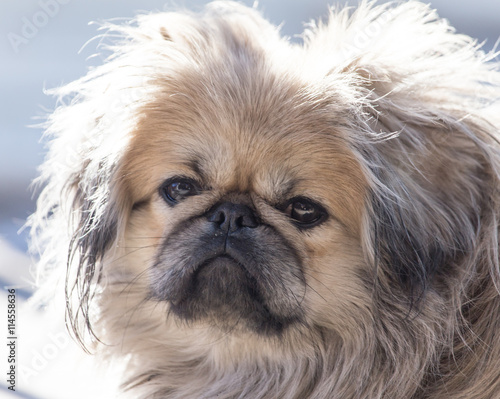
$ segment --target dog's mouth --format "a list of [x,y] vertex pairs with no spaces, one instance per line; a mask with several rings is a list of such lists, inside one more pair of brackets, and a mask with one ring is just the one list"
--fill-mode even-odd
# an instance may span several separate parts
[[[302,321],[303,311],[300,305],[303,299],[305,288],[299,261],[293,250],[287,244],[274,230],[267,228],[254,229],[250,235],[223,243],[212,235],[200,234],[195,227],[188,227],[181,233],[176,233],[176,240],[166,240],[152,273],[151,288],[153,298],[169,302],[170,313],[187,322],[204,321],[227,331],[242,326],[260,334],[272,335],[280,333],[290,325]],[[184,235],[190,237],[189,241],[182,241],[177,238]]]
[[184,283],[184,287],[179,291],[181,297],[171,300],[171,311],[178,316],[186,320],[207,319],[217,319],[218,325],[226,323],[229,328],[236,318],[244,318],[256,331],[281,330],[287,322],[272,314],[265,304],[257,279],[253,277],[243,265],[226,254],[203,262]]
[[298,320],[297,315],[290,316],[284,316],[273,313],[266,304],[266,300],[261,292],[262,288],[256,278],[240,263],[228,255],[222,255],[203,262],[182,284],[184,285],[179,291],[179,297],[170,299],[170,311],[182,319],[189,321],[200,320],[210,320],[216,323],[218,327],[227,330],[233,329],[239,321],[244,321],[246,326],[252,330],[262,334],[279,334],[289,325]]

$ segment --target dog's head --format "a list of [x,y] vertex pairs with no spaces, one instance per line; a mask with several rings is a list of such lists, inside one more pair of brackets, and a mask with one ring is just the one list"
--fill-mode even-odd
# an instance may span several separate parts
[[[187,320],[207,319],[232,326],[240,323],[257,332],[276,333],[295,323],[307,323],[314,313],[322,320],[324,298],[336,296],[347,307],[351,297],[366,296],[360,288],[352,287],[352,277],[363,264],[360,236],[365,183],[360,167],[342,133],[334,103],[317,96],[331,110],[327,113],[311,104],[311,96],[318,95],[299,82],[279,76],[259,76],[261,66],[242,63],[237,53],[207,66],[222,75],[216,82],[190,76],[177,79],[176,85],[183,90],[183,95],[173,96],[168,88],[139,123],[120,172],[129,191],[133,202],[125,238],[126,246],[147,247],[141,250],[142,261],[133,265],[134,274],[147,270],[151,298],[169,302],[172,313]],[[232,58],[243,65],[229,65]],[[244,58],[261,57],[250,52]]]
[[[479,314],[478,304],[464,303],[482,291],[495,298],[498,195],[498,154],[493,117],[486,105],[498,95],[499,77],[465,38],[454,36],[445,24],[429,23],[433,16],[422,6],[412,3],[395,8],[364,6],[348,20],[345,11],[331,18],[331,23],[308,32],[303,46],[288,43],[254,11],[235,4],[219,3],[208,6],[205,15],[159,14],[139,17],[137,27],[116,28],[127,36],[106,65],[68,87],[80,100],[55,112],[49,129],[57,135],[45,172],[49,182],[40,200],[53,230],[62,229],[55,247],[66,241],[70,251],[67,293],[72,322],[92,320],[88,305],[96,288],[102,299],[95,302],[101,318],[112,313],[116,323],[133,317],[141,306],[153,306],[153,326],[250,335],[263,342],[271,338],[298,335],[314,344],[329,347],[328,334],[364,356],[404,359],[407,351],[421,352],[419,360],[405,366],[409,375],[422,375],[446,342],[464,327],[463,311]],[[355,37],[357,27],[370,25],[379,29],[366,48],[343,45]],[[493,82],[478,93],[478,81],[488,78]],[[117,300],[105,295],[107,290],[123,299],[122,314]],[[400,22],[418,19],[401,31]],[[393,38],[396,31],[403,42],[379,39]]]

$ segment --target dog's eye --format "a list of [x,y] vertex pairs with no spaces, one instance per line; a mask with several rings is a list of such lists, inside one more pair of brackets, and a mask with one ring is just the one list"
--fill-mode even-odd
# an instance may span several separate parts
[[301,228],[306,228],[313,227],[324,221],[327,217],[327,213],[323,207],[308,199],[300,197],[291,200],[288,204],[284,211],[287,215],[296,221],[297,225]]
[[174,205],[188,197],[198,194],[200,190],[197,184],[193,181],[189,179],[183,178],[173,178],[166,181],[160,188],[160,193],[161,195],[169,205]]

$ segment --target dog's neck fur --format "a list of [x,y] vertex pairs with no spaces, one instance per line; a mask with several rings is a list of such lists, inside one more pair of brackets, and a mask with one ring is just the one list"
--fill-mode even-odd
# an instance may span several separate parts
[[[219,332],[213,327],[195,324],[184,327],[174,316],[168,316],[167,305],[143,301],[120,284],[106,286],[105,297],[101,298],[102,318],[97,325],[103,328],[104,352],[112,358],[128,361],[123,388],[133,398],[228,398],[242,397],[267,399],[282,398],[392,398],[415,397],[433,355],[433,347],[429,343],[430,335],[424,334],[411,343],[402,341],[410,329],[422,332],[423,326],[415,327],[419,319],[407,323],[406,332],[395,335],[392,340],[382,342],[376,337],[387,336],[376,332],[391,322],[383,319],[357,327],[357,332],[341,337],[327,328],[303,329],[293,327],[280,338],[264,338],[242,331]],[[401,358],[406,358],[407,365],[396,370],[390,356],[396,356],[401,367]],[[366,325],[371,325],[370,331],[366,331]],[[121,307],[120,315],[114,312]]]

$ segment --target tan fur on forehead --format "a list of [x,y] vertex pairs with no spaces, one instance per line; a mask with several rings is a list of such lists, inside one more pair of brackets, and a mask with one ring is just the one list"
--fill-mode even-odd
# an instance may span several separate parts
[[[132,190],[142,190],[133,193],[135,201],[151,196],[165,179],[177,175],[185,175],[202,179],[204,184],[222,192],[241,191],[253,191],[275,204],[293,196],[304,195],[326,203],[341,220],[345,219],[353,230],[357,232],[361,216],[364,182],[360,168],[344,136],[342,123],[343,117],[341,108],[334,100],[313,88],[270,75],[271,71],[261,77],[260,65],[250,66],[243,72],[253,79],[253,88],[231,76],[210,82],[210,87],[206,87],[203,69],[196,75],[178,76],[174,88],[166,84],[158,98],[145,108],[146,116],[139,121],[125,158],[125,175]],[[233,97],[218,94],[224,91],[233,92]],[[288,193],[281,191],[287,187],[293,189]],[[318,97],[312,104],[309,99],[314,96]],[[247,93],[253,89],[257,94]],[[244,48],[239,51],[251,51]]]

